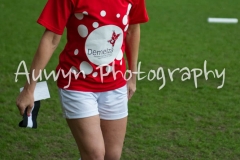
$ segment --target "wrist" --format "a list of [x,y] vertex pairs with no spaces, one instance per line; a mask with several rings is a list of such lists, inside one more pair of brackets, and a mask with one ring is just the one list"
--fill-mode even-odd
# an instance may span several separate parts
[[135,81],[136,81],[137,77],[136,73],[132,72],[130,79],[130,80]]
[[24,90],[31,94],[35,93],[34,92],[35,86],[35,84],[31,84],[30,82],[30,84],[27,82],[24,87]]

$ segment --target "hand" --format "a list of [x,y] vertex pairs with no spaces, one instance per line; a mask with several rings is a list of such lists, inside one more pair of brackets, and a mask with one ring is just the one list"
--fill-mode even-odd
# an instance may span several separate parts
[[34,100],[33,93],[32,93],[26,89],[23,89],[23,90],[19,95],[16,101],[16,104],[19,110],[21,115],[23,115],[26,108],[27,108],[27,115],[30,116],[31,114],[32,109],[34,105]]
[[128,96],[129,101],[135,92],[136,90],[136,78],[133,78],[133,77],[127,81],[127,84]]

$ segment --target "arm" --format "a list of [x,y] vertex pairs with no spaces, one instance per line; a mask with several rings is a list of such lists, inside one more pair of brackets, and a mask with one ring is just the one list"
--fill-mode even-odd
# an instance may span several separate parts
[[35,81],[32,79],[32,74],[34,69],[34,74],[33,76],[36,77],[39,75],[40,71],[44,69],[51,57],[53,53],[57,47],[60,41],[61,37],[61,35],[58,35],[48,30],[46,30],[43,35],[36,53],[32,62],[29,78],[30,78],[30,83],[26,82],[26,83],[23,90],[19,95],[16,102],[17,106],[19,109],[21,115],[23,115],[26,108],[27,108],[27,113],[29,117],[34,103],[34,99],[33,95],[34,91],[37,81]]
[[[128,64],[129,70],[131,70],[131,72],[137,72],[138,54],[139,50],[140,36],[140,24],[133,24],[135,25],[130,25],[127,32],[126,41],[126,53]],[[132,74],[132,76],[128,81],[127,83],[128,87],[128,99],[130,99],[133,95],[136,90],[136,74]]]

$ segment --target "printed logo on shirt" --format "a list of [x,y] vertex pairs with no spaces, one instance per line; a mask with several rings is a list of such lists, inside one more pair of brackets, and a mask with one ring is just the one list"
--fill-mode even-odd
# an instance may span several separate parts
[[114,60],[118,55],[121,49],[123,42],[123,32],[121,28],[117,26],[113,25],[107,25],[98,28],[91,32],[89,36],[87,38],[85,45],[85,51],[89,61],[97,65],[101,65],[108,64],[112,63]]
[[113,48],[114,46],[116,41],[120,35],[121,34],[116,34],[114,30],[111,38],[112,39],[108,41],[111,45],[112,43]]

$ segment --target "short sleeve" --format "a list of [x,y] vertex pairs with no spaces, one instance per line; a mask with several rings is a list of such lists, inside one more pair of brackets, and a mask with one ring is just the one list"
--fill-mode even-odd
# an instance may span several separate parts
[[146,0],[133,0],[133,4],[129,14],[129,24],[131,24],[144,23],[148,21],[149,19],[146,8],[145,1]]
[[69,18],[73,10],[73,5],[71,0],[48,0],[37,22],[38,23],[46,28],[51,31],[57,34],[62,35],[63,33]]

